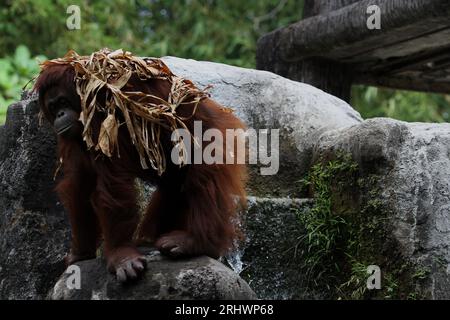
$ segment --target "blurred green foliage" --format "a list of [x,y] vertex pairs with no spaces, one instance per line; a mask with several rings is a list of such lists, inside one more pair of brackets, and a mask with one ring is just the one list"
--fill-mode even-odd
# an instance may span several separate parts
[[[285,26],[300,19],[302,15],[303,0],[250,0],[246,1],[222,0],[119,0],[111,1],[89,0],[0,0],[0,123],[3,122],[6,106],[12,101],[19,99],[22,86],[38,72],[37,64],[32,56],[43,55],[52,58],[64,55],[71,48],[81,54],[88,54],[103,47],[127,49],[138,55],[147,56],[157,56],[172,55],[187,58],[220,62],[245,67],[255,68],[256,41],[262,35],[281,26]],[[449,98],[441,95],[436,95],[360,87],[354,87],[352,104],[362,113],[363,117],[386,116],[409,121],[447,121],[450,110]],[[69,14],[65,12],[70,5],[79,5],[81,10],[81,30],[70,30],[65,26]]]
[[450,95],[416,92],[383,88],[359,86],[354,86],[352,92],[352,99],[351,103],[361,114],[364,118],[383,117],[387,117],[410,122],[448,122],[450,119]]
[[23,88],[39,71],[38,61],[43,61],[47,58],[44,56],[38,56],[31,58],[28,48],[20,44],[16,49],[13,55],[0,58],[0,123],[4,122],[6,114],[6,107],[15,101],[17,101],[21,94]]
[[[219,0],[184,0],[180,1],[164,0],[117,0],[113,1],[75,0],[0,0],[0,56],[9,62],[19,44],[25,45],[33,55],[43,55],[53,58],[64,55],[70,48],[81,54],[88,54],[103,47],[126,49],[143,56],[157,56],[171,55],[188,58],[221,62],[246,67],[254,67],[256,42],[261,35],[276,28],[287,25],[300,19],[302,15],[302,1],[274,0],[251,0],[247,1]],[[25,82],[21,75],[17,82],[14,75],[18,72],[13,64],[9,64],[8,72],[4,74],[9,78],[8,93],[0,88],[0,124],[7,106],[11,101],[19,99],[21,87],[38,72],[37,65],[28,69],[28,78]],[[81,30],[69,30],[66,26],[66,19],[70,16],[66,12],[69,5],[79,5],[81,10]]]
[[[256,40],[264,33],[299,20],[302,15],[302,1],[276,0],[253,0],[245,1],[223,0],[117,0],[113,1],[65,0],[3,0],[6,4],[1,5],[0,14],[0,56],[12,52],[19,43],[25,44],[33,54],[43,54],[51,58],[63,55],[71,48],[81,54],[88,54],[102,47],[127,49],[138,55],[153,56],[173,55],[201,60],[209,60],[250,67],[254,66]],[[70,16],[66,12],[69,5],[79,5],[81,12],[81,30],[67,30],[66,19]]]

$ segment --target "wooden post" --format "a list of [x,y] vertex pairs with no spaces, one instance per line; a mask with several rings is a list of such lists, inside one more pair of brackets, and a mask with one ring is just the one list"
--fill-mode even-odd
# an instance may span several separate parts
[[[287,78],[294,80],[310,84],[322,90],[338,97],[346,101],[350,100],[351,87],[352,83],[352,71],[344,64],[322,58],[317,58],[313,57],[297,61],[287,61],[280,56],[280,43],[273,37],[269,37],[263,36],[258,42],[256,59],[257,63],[257,69],[271,71]],[[305,0],[304,9],[304,18],[326,13],[356,2],[359,0],[336,0],[332,1],[324,0]]]
[[[323,90],[348,101],[352,84],[383,86],[401,89],[448,93],[450,89],[450,5],[448,0],[335,0],[331,1],[305,0],[305,19],[268,33],[259,39],[257,49],[257,68],[271,71],[291,79],[311,84]],[[368,7],[377,5],[382,16],[380,28],[369,28],[367,24],[368,20]]]

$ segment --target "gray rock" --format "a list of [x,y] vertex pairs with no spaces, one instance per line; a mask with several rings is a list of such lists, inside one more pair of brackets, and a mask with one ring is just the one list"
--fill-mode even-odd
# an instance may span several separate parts
[[212,98],[224,105],[235,109],[237,114],[250,128],[259,129],[280,129],[280,141],[280,168],[275,180],[272,176],[261,176],[259,170],[253,166],[251,172],[250,187],[254,195],[287,196],[299,196],[299,190],[295,182],[305,174],[309,168],[312,155],[312,149],[319,136],[325,131],[349,126],[360,123],[362,119],[357,111],[353,109],[345,102],[318,89],[306,84],[293,81],[269,72],[242,68],[216,63],[183,59],[174,57],[164,57],[164,61],[175,74],[191,79],[200,87],[213,86],[210,91]]
[[302,256],[302,245],[299,241],[300,237],[305,234],[304,228],[300,223],[298,216],[311,207],[312,203],[311,199],[268,198],[261,198],[249,197],[248,211],[244,215],[244,227],[246,235],[246,240],[239,250],[226,257],[227,262],[245,280],[261,299],[309,299],[318,297],[320,293],[307,289],[305,275],[300,268]]
[[38,299],[43,298],[64,269],[62,259],[68,246],[69,228],[65,215],[53,191],[54,184],[53,177],[56,162],[55,149],[55,138],[50,128],[45,125],[39,127],[37,117],[38,108],[36,99],[32,97],[24,97],[25,99],[9,107],[6,123],[0,131],[0,299]]
[[[450,140],[450,124],[407,123],[390,119],[370,119],[350,128],[331,131],[322,135],[315,148],[314,155],[315,160],[333,158],[340,152],[350,153],[359,166],[359,177],[367,177],[374,173],[378,178],[372,182],[380,188],[378,197],[382,210],[381,214],[386,214],[385,230],[389,232],[385,239],[378,239],[386,242],[393,241],[395,249],[384,252],[386,260],[394,261],[401,259],[408,263],[409,272],[414,274],[411,279],[412,286],[424,297],[436,299],[450,299],[450,293]],[[382,220],[381,216],[376,219]]]
[[218,261],[205,256],[186,260],[170,260],[160,255],[158,251],[148,251],[146,256],[147,262],[147,269],[142,278],[134,283],[122,285],[110,274],[106,272],[106,266],[101,259],[88,260],[76,263],[80,268],[81,282],[80,289],[72,288],[66,284],[71,282],[70,278],[72,273],[64,273],[58,281],[49,295],[50,299],[58,300],[65,299],[121,300],[178,299],[203,299],[207,300],[218,299],[232,300],[237,299],[256,299],[256,295],[245,282],[238,275]]
[[[306,233],[300,222],[299,215],[310,209],[313,203],[312,199],[270,198],[264,198],[248,196],[247,210],[242,214],[242,226],[245,236],[244,241],[239,243],[238,248],[221,259],[244,279],[255,292],[260,299],[307,299],[323,297],[323,293],[314,291],[307,287],[305,274],[300,272],[301,260],[302,243],[297,240]],[[137,189],[141,190],[140,201],[143,207],[153,191],[148,184],[140,182]]]

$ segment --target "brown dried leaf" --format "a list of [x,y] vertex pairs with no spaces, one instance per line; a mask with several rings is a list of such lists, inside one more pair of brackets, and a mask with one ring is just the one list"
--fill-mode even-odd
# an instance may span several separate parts
[[109,114],[103,122],[102,121],[97,147],[96,145],[96,150],[100,150],[107,156],[111,158],[117,144],[118,128],[118,124],[114,114]]

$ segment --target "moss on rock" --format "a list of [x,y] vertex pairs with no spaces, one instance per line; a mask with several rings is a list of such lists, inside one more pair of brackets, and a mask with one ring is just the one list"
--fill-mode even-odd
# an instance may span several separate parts
[[[393,229],[390,220],[392,213],[385,204],[382,193],[383,179],[384,175],[380,174],[380,170],[386,170],[385,166],[374,166],[369,170],[362,170],[360,166],[352,157],[350,153],[338,153],[318,160],[312,167],[305,181],[310,193],[315,199],[315,203],[311,211],[298,215],[307,233],[303,238],[305,248],[302,267],[303,271],[311,274],[309,286],[320,286],[328,289],[331,298],[348,299],[401,299],[426,297],[420,290],[420,273],[421,267],[413,264],[402,256],[399,244],[392,235]],[[368,290],[367,285],[368,274],[366,269],[370,265],[378,265],[381,270],[381,290]]]

